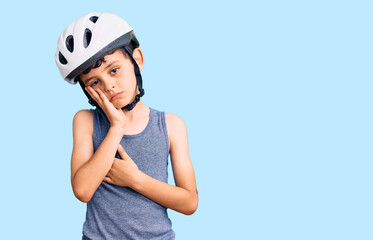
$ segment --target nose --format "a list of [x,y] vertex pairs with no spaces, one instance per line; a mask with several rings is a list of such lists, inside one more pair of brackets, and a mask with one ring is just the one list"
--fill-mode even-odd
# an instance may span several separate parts
[[110,91],[114,91],[115,87],[116,89],[116,84],[115,79],[108,77],[110,78],[105,79],[105,81],[103,81],[104,89],[104,91],[109,93]]

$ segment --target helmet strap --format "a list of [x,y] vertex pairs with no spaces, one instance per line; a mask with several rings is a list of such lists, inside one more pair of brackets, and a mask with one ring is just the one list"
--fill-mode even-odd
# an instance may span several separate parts
[[142,87],[142,79],[139,68],[131,53],[128,48],[128,46],[124,46],[124,48],[131,60],[134,66],[134,70],[136,78],[137,84],[139,90],[139,94],[136,95],[134,101],[131,103],[121,108],[122,110],[126,110],[130,111],[131,110],[135,107],[137,103],[144,94],[145,93],[143,88]]

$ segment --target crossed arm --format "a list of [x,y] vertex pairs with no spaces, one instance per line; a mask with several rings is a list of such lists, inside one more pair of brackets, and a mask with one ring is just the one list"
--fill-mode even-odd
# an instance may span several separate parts
[[115,159],[111,168],[104,180],[106,182],[121,186],[128,186],[143,195],[149,198],[163,206],[169,208],[187,215],[193,214],[196,210],[198,206],[198,195],[196,187],[195,175],[191,161],[189,157],[188,150],[187,133],[185,125],[181,118],[174,114],[166,114],[166,123],[170,138],[170,153],[174,177],[176,186],[171,185],[153,178],[140,171],[121,146],[118,146],[118,151],[123,160]]
[[[105,175],[100,181],[95,184],[90,183],[89,191],[85,190],[85,194],[80,194],[81,198],[74,194],[80,199],[84,198],[84,202],[88,202],[102,181],[125,187],[130,187],[136,191],[163,206],[187,215],[193,214],[196,210],[198,206],[198,195],[196,185],[194,170],[189,156],[188,149],[187,131],[183,120],[174,114],[166,114],[166,124],[169,137],[171,162],[176,186],[171,185],[153,178],[140,171],[134,162],[126,153],[123,148],[119,143],[118,138],[114,137],[108,133],[107,137],[112,138],[110,142],[118,143],[117,149],[122,158],[122,160],[113,157],[111,161],[107,161],[106,167],[109,166],[109,170],[102,173]],[[84,173],[87,177],[89,173],[93,173],[94,163],[89,164],[85,164],[84,170],[78,170],[76,175],[82,179]],[[103,149],[113,144],[108,144],[109,140],[105,142],[105,139],[95,154],[99,154],[103,155]],[[79,184],[72,179],[73,188]],[[115,155],[116,150],[110,149],[111,154]],[[98,164],[103,161],[93,160]],[[88,180],[86,185],[88,189]]]

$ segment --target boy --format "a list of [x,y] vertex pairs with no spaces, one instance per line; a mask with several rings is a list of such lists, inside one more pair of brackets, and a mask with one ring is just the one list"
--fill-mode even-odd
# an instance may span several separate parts
[[[198,204],[198,197],[194,172],[188,151],[187,132],[183,120],[174,114],[162,112],[146,106],[140,99],[144,94],[140,72],[144,65],[143,55],[132,29],[127,22],[114,14],[93,12],[81,17],[66,28],[59,38],[55,61],[64,79],[72,84],[79,83],[94,109],[78,111],[73,120],[73,149],[71,159],[71,182],[74,194],[80,201],[87,203],[86,219],[83,226],[83,239],[174,239],[175,235],[167,211],[167,207],[190,216],[196,211]],[[168,155],[171,156],[172,167],[176,186],[167,184],[167,175]]]

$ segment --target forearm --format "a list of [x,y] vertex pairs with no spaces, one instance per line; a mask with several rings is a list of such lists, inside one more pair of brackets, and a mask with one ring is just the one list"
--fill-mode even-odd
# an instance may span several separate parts
[[131,187],[136,191],[154,201],[163,206],[174,210],[184,214],[189,215],[193,214],[196,210],[198,206],[198,196],[197,191],[190,191],[186,189],[168,184],[153,178],[140,171],[139,170],[136,180]]
[[119,144],[123,136],[121,132],[114,128],[110,128],[107,134],[96,151],[88,161],[83,165],[79,169],[76,173],[74,177],[73,183],[73,187],[79,195],[78,199],[84,202],[88,202],[91,198],[112,166]]

